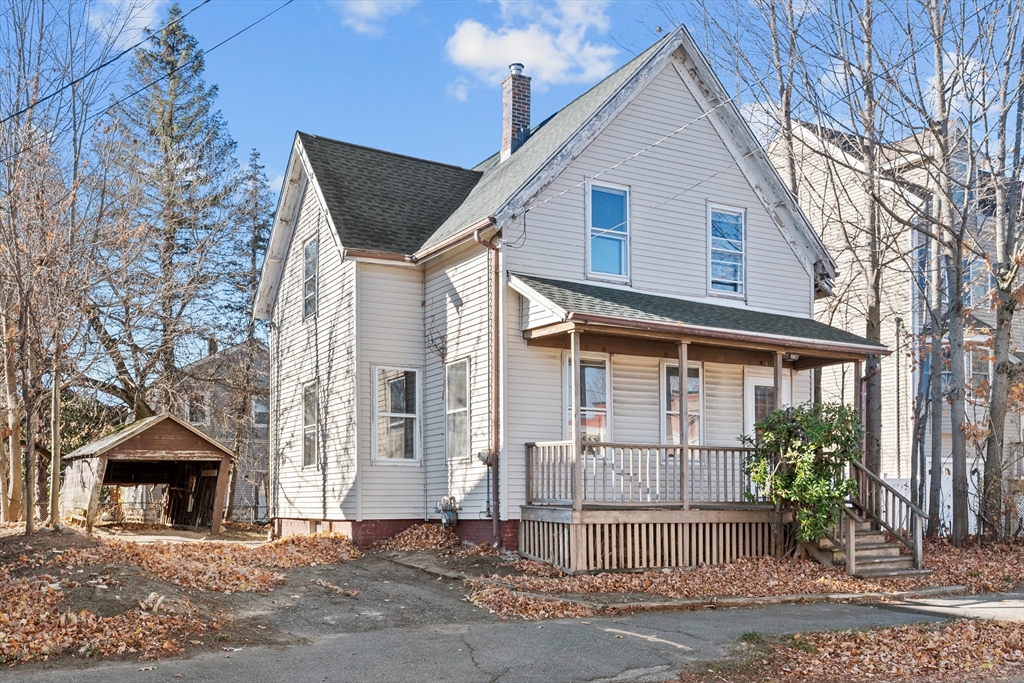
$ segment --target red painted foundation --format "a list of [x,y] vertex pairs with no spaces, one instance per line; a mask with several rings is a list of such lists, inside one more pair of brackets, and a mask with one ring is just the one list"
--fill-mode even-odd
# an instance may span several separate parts
[[[274,523],[275,537],[284,537],[321,531],[334,531],[350,537],[357,546],[367,548],[380,541],[391,537],[413,525],[423,523],[424,519],[366,520],[360,522],[336,520],[321,521],[298,519],[276,519]],[[466,520],[458,523],[455,529],[458,536],[464,540],[474,543],[494,543],[492,523],[490,520]],[[501,547],[506,550],[517,551],[519,520],[508,520],[500,523],[499,527]]]

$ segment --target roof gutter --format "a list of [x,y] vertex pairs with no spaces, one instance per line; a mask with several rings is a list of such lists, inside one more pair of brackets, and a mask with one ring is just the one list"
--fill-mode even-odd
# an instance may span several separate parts
[[492,533],[495,540],[500,542],[499,517],[499,478],[498,459],[500,444],[499,422],[500,418],[499,402],[500,398],[500,308],[501,277],[498,247],[493,241],[482,239],[482,227],[474,230],[472,234],[474,240],[489,250],[491,270],[490,301],[490,318],[491,322],[490,339],[491,352],[490,357],[490,445],[487,463],[491,470],[492,482],[492,498],[491,505]]
[[892,352],[887,348],[866,345],[820,342],[803,338],[764,334],[745,333],[691,325],[640,321],[616,317],[570,312],[566,317],[567,321],[613,326],[630,329],[645,330],[678,334],[691,334],[698,337],[707,337],[729,341],[752,343],[763,343],[770,341],[785,346],[797,346],[801,348],[840,353],[852,353],[868,355],[888,355]]
[[345,248],[343,251],[343,258],[352,260],[373,261],[414,265],[414,257],[394,252]]
[[[428,258],[472,237],[482,230],[492,227],[496,225],[496,219],[494,215],[490,215],[478,221],[464,229],[432,245],[414,253],[411,257],[411,261],[415,263]],[[476,240],[482,244],[479,239]]]

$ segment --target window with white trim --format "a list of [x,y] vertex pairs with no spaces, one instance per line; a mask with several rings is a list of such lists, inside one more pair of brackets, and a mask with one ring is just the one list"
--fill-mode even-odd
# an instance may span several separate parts
[[741,210],[732,210],[710,207],[709,212],[710,265],[709,284],[711,292],[739,295],[745,294],[745,212]]
[[463,359],[445,365],[446,435],[446,454],[450,462],[460,459],[465,460],[470,456],[469,388],[469,359]]
[[419,459],[419,371],[415,369],[375,367],[374,428],[375,459],[382,461],[414,461]]
[[[580,405],[580,437],[585,442],[606,442],[609,438],[609,427],[610,413],[608,360],[601,358],[582,358],[580,364],[581,387],[578,398]],[[567,404],[566,433],[570,435],[572,424],[573,390],[573,377],[571,357],[567,357]]]
[[267,397],[263,396],[255,396],[252,403],[253,419],[254,426],[258,428],[265,428],[269,426],[269,402]]
[[303,385],[302,397],[303,419],[302,466],[309,467],[317,465],[317,436],[318,410],[318,393],[316,380]]
[[207,403],[207,397],[201,393],[195,393],[189,397],[187,409],[187,417],[190,424],[197,426],[207,425],[209,414]]
[[318,258],[318,238],[314,237],[303,244],[303,320],[315,316],[317,308],[317,280]]
[[588,192],[588,273],[601,277],[609,277],[615,279],[626,279],[629,275],[629,189],[594,184],[590,184]]
[[[678,365],[664,365],[663,388],[664,401],[663,420],[663,433],[667,444],[680,444],[681,424],[681,410]],[[687,371],[686,423],[687,445],[700,445],[702,433],[702,383],[701,368],[697,366],[688,366]]]

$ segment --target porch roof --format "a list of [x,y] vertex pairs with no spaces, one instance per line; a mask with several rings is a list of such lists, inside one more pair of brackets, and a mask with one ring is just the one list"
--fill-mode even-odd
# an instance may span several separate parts
[[[513,288],[559,316],[564,323],[645,330],[710,341],[716,338],[731,345],[741,342],[798,350],[807,349],[863,356],[875,354],[886,355],[890,352],[885,346],[846,331],[812,319],[755,311],[740,307],[698,302],[624,289],[585,283],[549,279],[510,272],[510,283]],[[526,337],[544,334],[539,329]]]

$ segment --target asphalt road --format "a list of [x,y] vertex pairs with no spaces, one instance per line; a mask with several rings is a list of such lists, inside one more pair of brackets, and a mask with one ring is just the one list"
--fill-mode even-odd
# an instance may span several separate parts
[[431,623],[307,637],[308,644],[279,647],[255,647],[233,652],[205,653],[190,659],[104,664],[88,668],[48,670],[33,666],[0,672],[0,680],[16,680],[20,683],[87,683],[207,681],[220,683],[363,682],[376,681],[420,683],[427,681],[449,681],[517,683],[663,681],[693,662],[725,658],[743,633],[757,631],[764,635],[837,628],[861,628],[940,619],[909,611],[850,604],[778,605],[755,609],[730,609],[699,612],[655,612],[624,617],[536,622],[486,620],[469,623]]

